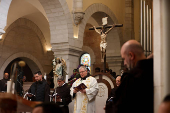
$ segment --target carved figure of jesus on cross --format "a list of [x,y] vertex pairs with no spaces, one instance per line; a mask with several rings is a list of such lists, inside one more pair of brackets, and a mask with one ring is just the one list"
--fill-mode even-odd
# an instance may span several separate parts
[[106,41],[107,34],[114,28],[114,24],[113,23],[112,27],[107,30],[107,28],[105,28],[107,25],[107,18],[109,17],[106,17],[102,18],[103,25],[102,23],[103,26],[102,29],[98,30],[97,30],[95,26],[93,26],[94,30],[101,35],[100,49],[101,51],[101,62],[104,62],[104,57],[106,53],[107,42]]
[[[100,46],[101,54],[101,62],[105,62],[104,63],[105,66],[106,65],[106,60],[105,61],[106,57],[106,53],[107,41],[106,42],[107,34],[115,27],[122,27],[123,25],[124,24],[119,24],[107,25],[108,21],[107,20],[108,17],[103,17],[102,20],[103,26],[97,27],[97,29],[94,25],[91,29],[90,27],[89,30],[94,30],[98,33],[100,34],[101,38]],[[104,65],[104,71],[105,73],[105,70],[106,66],[105,67]],[[98,30],[99,29],[101,30]]]

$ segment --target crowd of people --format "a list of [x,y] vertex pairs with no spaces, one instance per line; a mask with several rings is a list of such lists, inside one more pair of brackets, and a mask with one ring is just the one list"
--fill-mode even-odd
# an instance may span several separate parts
[[[120,76],[115,76],[116,82],[116,87],[111,90],[111,94],[108,97],[105,103],[104,109],[106,113],[126,113],[124,112],[131,113],[154,113],[153,106],[154,108],[154,98],[153,75],[153,56],[149,58],[146,58],[144,51],[141,45],[137,41],[133,40],[129,40],[122,46],[121,51],[121,57],[123,58],[124,64],[127,68],[123,71]],[[57,79],[58,88],[57,86],[51,96],[51,103],[50,100],[50,88],[46,81],[42,79],[42,75],[41,71],[34,73],[34,75],[36,82],[32,84],[28,91],[28,97],[32,98],[32,100],[36,101],[40,101],[45,102],[38,105],[33,109],[33,113],[69,113],[69,109],[68,106],[70,102],[74,99],[74,113],[95,113],[95,99],[97,94],[99,90],[98,84],[96,79],[90,75],[88,68],[84,66],[79,66],[77,69],[73,70],[73,75],[69,78],[70,83],[65,83],[63,76],[59,76]],[[159,113],[170,113],[170,95],[168,95],[162,102],[159,109]],[[4,79],[1,80],[0,83],[1,84],[5,83],[8,79],[7,74],[4,74]],[[4,90],[2,86],[6,87],[6,85],[1,85],[1,91]]]
[[[153,98],[154,91],[153,88],[153,60],[152,58],[148,59],[145,57],[144,51],[142,47],[138,42],[134,40],[129,40],[131,41],[128,41],[122,46],[121,51],[121,57],[122,57],[124,61],[124,65],[128,68],[129,71],[125,73],[120,77],[119,75],[116,79],[116,81],[117,87],[113,89],[112,90],[110,95],[106,101],[106,105],[104,108],[106,112],[107,113],[111,112],[112,113],[126,113],[124,112],[133,113],[142,113],[144,112],[153,113],[153,103],[154,105]],[[97,95],[99,88],[98,90],[98,85],[96,79],[89,75],[87,68],[83,66],[82,65],[79,69],[80,78],[77,78],[72,85],[71,89],[70,94],[73,99],[75,99],[74,108],[74,113],[82,113],[80,112],[89,113],[95,113],[95,106],[94,108],[95,100],[95,96]],[[76,87],[82,83],[83,83],[88,87],[85,89],[78,91],[73,88]]]
[[[56,88],[51,96],[52,98],[51,102],[57,104],[56,105],[50,104],[51,106],[58,107],[55,109],[59,109],[60,107],[61,113],[69,113],[69,111],[68,104],[73,100],[71,99],[75,99],[74,108],[74,112],[77,113],[83,112],[86,113],[95,113],[95,98],[99,90],[97,80],[93,77],[90,74],[88,70],[85,66],[80,66],[78,70],[80,76],[72,85],[66,84],[63,76],[59,76],[57,79],[57,81],[58,87]],[[42,79],[42,75],[41,72],[35,72],[34,75],[36,82],[32,84],[28,92],[27,96],[31,98],[32,101],[41,101],[47,103],[49,103],[50,101],[50,93],[49,86],[46,81]],[[33,111],[33,113],[37,113],[42,111],[46,111],[47,110],[43,108],[44,104],[42,104],[40,105],[35,107],[35,108]],[[78,90],[74,87],[80,87],[78,86],[82,83],[84,84],[86,88],[83,88],[79,90]],[[51,113],[53,113],[53,111],[52,110]],[[49,110],[48,113],[50,113],[50,112]]]

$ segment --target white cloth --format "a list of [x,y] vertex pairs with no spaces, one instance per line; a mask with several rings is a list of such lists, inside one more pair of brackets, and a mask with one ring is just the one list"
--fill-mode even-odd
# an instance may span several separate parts
[[76,93],[74,106],[74,113],[95,113],[95,98],[98,92],[99,88],[98,89],[98,84],[95,78],[91,76],[90,76],[85,79],[87,80],[81,80],[81,78],[80,78],[74,82],[71,88],[71,93],[70,91],[72,98],[73,96],[73,88],[77,86],[82,83],[83,83],[88,87],[84,90],[86,90],[86,94],[79,92]]

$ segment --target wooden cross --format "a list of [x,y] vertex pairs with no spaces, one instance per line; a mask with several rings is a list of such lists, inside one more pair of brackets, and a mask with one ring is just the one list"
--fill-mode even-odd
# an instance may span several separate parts
[[[95,26],[94,26],[88,29],[91,30],[95,30],[96,32],[100,34],[101,38],[100,48],[101,52],[101,62],[104,62],[104,69],[103,70],[105,74],[106,72],[106,49],[107,45],[106,38],[108,33],[115,27],[122,27],[123,25],[124,24],[119,24],[107,25],[107,18],[109,17],[106,17],[102,18],[103,25],[102,23],[103,26],[100,26],[96,28]],[[101,30],[98,30],[99,29]]]

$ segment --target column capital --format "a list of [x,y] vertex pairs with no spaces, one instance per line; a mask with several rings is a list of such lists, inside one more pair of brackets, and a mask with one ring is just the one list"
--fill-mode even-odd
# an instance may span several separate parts
[[57,44],[52,44],[52,51],[54,52],[54,56],[59,56],[68,55],[75,56],[79,57],[82,52],[82,50],[83,49],[72,46],[70,46],[69,43],[61,43]]

